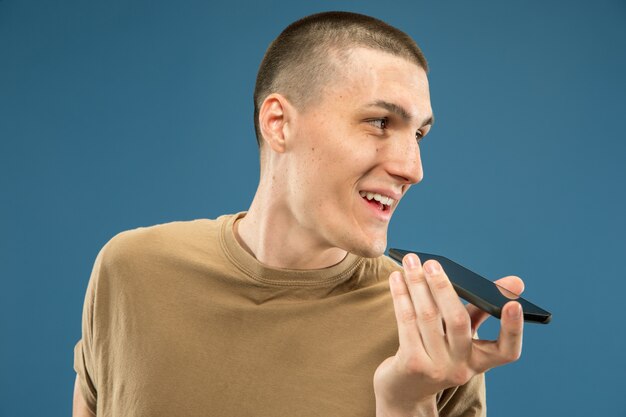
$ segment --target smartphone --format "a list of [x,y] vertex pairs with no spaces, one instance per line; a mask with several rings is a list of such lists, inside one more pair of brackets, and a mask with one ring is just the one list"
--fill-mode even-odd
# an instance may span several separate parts
[[439,262],[450,280],[455,290],[460,297],[497,318],[501,318],[501,312],[504,305],[511,300],[519,301],[523,310],[524,321],[546,324],[550,322],[552,315],[547,311],[472,271],[443,256],[413,251],[392,248],[388,250],[390,257],[402,265],[402,258],[409,253],[415,253],[419,257],[422,264],[429,259],[433,259]]

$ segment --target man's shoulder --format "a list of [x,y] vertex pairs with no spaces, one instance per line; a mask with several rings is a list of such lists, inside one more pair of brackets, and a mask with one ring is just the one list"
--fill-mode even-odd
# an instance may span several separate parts
[[167,256],[179,256],[199,248],[209,249],[212,244],[216,244],[219,237],[220,228],[224,221],[227,221],[231,214],[226,214],[213,219],[201,218],[189,220],[179,220],[146,226],[142,226],[120,232],[113,236],[103,247],[100,254],[102,261],[109,265],[114,265],[130,261],[136,262],[142,259]]

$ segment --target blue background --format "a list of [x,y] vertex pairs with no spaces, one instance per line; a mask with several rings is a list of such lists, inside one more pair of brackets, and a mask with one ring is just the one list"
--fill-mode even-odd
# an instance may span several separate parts
[[[372,14],[398,27],[417,39],[429,60],[432,101],[438,122],[421,147],[425,178],[403,200],[390,226],[389,245],[443,254],[493,279],[514,274],[526,280],[526,297],[554,313],[551,325],[527,325],[522,358],[516,363],[488,372],[488,405],[491,416],[626,416],[623,388],[626,375],[626,334],[624,297],[626,140],[626,3],[622,1],[466,1],[312,2],[308,5],[285,1],[250,2],[38,1],[1,0],[0,5],[0,280],[0,416],[70,415],[74,372],[72,368],[73,346],[79,338],[84,293],[95,256],[104,243],[121,230],[176,220],[208,218],[247,209],[258,182],[258,159],[252,124],[252,93],[258,65],[269,42],[289,23],[312,12],[336,9]],[[482,337],[496,336],[497,321],[487,322]]]

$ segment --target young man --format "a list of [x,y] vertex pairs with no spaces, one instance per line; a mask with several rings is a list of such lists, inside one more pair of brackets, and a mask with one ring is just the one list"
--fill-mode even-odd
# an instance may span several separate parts
[[[405,257],[402,269],[384,255],[389,219],[406,191],[423,178],[419,144],[433,124],[425,59],[416,44],[404,33],[376,19],[356,14],[335,12],[309,16],[287,27],[269,48],[259,70],[255,92],[255,124],[261,159],[261,179],[250,210],[217,218],[165,224],[123,232],[111,239],[98,255],[87,291],[83,316],[83,336],[75,348],[76,383],[73,415],[220,416],[464,416],[485,414],[484,371],[519,358],[523,324],[520,305],[512,301],[504,309],[499,340],[483,342],[472,337],[487,315],[471,305],[465,309],[436,261],[421,262],[414,254]],[[523,285],[518,277],[506,277],[498,282],[519,294]]]

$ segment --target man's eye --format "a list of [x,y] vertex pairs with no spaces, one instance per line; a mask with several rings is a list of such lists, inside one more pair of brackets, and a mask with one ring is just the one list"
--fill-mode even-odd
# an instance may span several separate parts
[[422,133],[423,132],[417,131],[416,134],[416,139],[419,143],[424,136]]
[[367,121],[373,126],[379,129],[383,130],[387,128],[388,120],[387,118],[382,118],[378,119],[375,119]]

